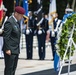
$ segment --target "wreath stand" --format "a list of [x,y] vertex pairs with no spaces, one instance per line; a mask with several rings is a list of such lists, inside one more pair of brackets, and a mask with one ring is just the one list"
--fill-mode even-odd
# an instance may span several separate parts
[[58,75],[62,74],[61,73],[64,62],[64,60],[68,50],[68,48],[70,48],[69,51],[69,58],[68,71],[68,75],[69,75],[70,71],[70,62],[71,58],[70,60],[71,54],[71,47],[73,43],[74,46],[76,51],[76,44],[74,42],[72,37],[74,32],[75,27],[75,23],[73,26],[72,32],[71,30],[70,36],[68,42],[67,47],[65,51],[63,59],[61,64],[60,69],[58,73]]

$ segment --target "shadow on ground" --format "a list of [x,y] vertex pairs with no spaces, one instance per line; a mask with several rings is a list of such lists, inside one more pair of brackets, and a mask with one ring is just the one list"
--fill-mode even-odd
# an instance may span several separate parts
[[[21,74],[24,75],[57,75],[57,73],[58,72],[54,71],[54,67],[53,69],[51,69],[40,71],[31,73],[25,74]],[[70,72],[76,71],[76,64],[72,64],[70,67],[71,67]],[[64,66],[61,73],[63,74],[68,72],[68,66]]]

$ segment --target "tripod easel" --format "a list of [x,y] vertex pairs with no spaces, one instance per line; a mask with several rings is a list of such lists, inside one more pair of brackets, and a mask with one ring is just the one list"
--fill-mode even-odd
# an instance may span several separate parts
[[70,34],[70,36],[68,42],[67,47],[65,51],[63,59],[61,65],[58,75],[62,74],[61,73],[64,62],[64,60],[68,50],[68,48],[70,48],[69,53],[69,60],[68,71],[68,75],[69,75],[70,71],[70,63],[71,51],[72,43],[74,46],[76,50],[76,44],[74,42],[72,37],[74,32],[75,26],[75,24],[73,24],[73,28]]

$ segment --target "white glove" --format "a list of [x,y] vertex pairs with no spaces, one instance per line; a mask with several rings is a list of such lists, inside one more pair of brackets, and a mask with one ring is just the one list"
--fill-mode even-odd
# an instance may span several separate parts
[[40,30],[38,30],[38,34],[42,34],[42,31]]
[[55,32],[57,32],[57,29],[54,29]]
[[29,34],[30,32],[30,30],[28,28],[26,31],[26,34]]
[[52,37],[55,37],[55,33],[56,32],[52,31]]
[[2,28],[1,30],[0,28],[0,34],[4,33],[3,32]]

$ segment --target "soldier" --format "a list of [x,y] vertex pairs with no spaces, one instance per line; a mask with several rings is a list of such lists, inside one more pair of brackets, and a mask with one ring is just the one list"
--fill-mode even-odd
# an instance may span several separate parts
[[37,28],[37,26],[38,20],[37,13],[34,13],[34,35]]
[[2,52],[3,42],[3,36],[4,24],[8,18],[6,15],[6,12],[7,10],[4,5],[2,6],[3,10],[3,18],[1,23],[0,24],[0,59],[4,57],[3,50]]
[[38,45],[39,52],[38,50],[39,56],[39,60],[44,60],[45,58],[45,45],[46,37],[46,33],[48,29],[48,21],[45,17],[44,13],[42,13],[42,18],[38,24],[37,23],[38,28],[36,34],[37,32]]
[[65,10],[65,13],[63,17],[62,22],[65,23],[68,17],[74,13],[73,10],[73,9],[67,7]]
[[20,51],[20,42],[21,28],[19,27],[21,27],[19,23],[23,17],[23,16],[25,12],[24,8],[23,8],[19,6],[15,7],[15,10],[13,15],[8,19],[4,25],[3,42],[4,40],[3,48],[4,58],[5,66],[4,75],[15,75],[15,73],[17,65],[19,55]]
[[27,59],[32,59],[33,57],[33,42],[34,30],[34,19],[32,15],[32,12],[30,10],[29,14],[29,18],[26,28],[25,36],[26,40],[26,47]]
[[56,49],[55,45],[56,45],[57,36],[58,28],[61,23],[61,21],[59,21],[57,12],[54,16],[52,15],[51,15],[53,19],[53,29],[50,34],[51,44],[52,51],[53,59],[54,61],[55,52],[56,54]]

